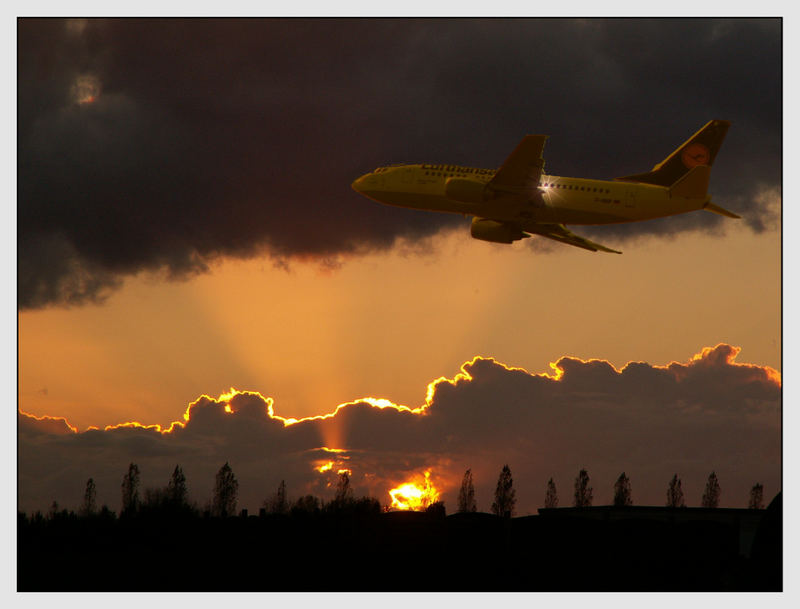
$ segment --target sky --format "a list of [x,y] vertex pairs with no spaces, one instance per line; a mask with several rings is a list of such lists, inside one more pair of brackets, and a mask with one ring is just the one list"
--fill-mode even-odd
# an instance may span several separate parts
[[[624,470],[631,478],[635,502],[661,505],[672,473],[682,475],[688,504],[697,505],[708,473],[717,471],[725,507],[744,507],[751,484],[763,482],[768,499],[780,489],[782,100],[781,23],[766,19],[124,20],[21,20],[17,32],[18,475],[20,509],[46,509],[53,500],[77,508],[87,477],[96,478],[99,500],[118,510],[120,481],[130,460],[139,462],[144,486],[164,485],[176,463],[182,463],[195,501],[207,501],[215,472],[227,459],[239,476],[243,507],[256,508],[285,478],[290,497],[311,492],[325,498],[337,468],[351,470],[355,490],[387,500],[389,487],[430,473],[451,512],[464,470],[475,473],[479,509],[488,510],[496,477],[507,462],[514,473],[521,515],[541,508],[547,478],[554,477],[564,506],[581,466],[594,478],[596,503],[610,503],[614,480]],[[391,162],[442,162],[496,168],[526,133],[546,133],[545,170],[551,174],[605,179],[647,171],[711,118],[732,121],[710,179],[714,202],[743,216],[739,221],[703,212],[629,225],[573,228],[577,232],[625,253],[619,257],[531,239],[509,246],[471,240],[467,218],[386,207],[365,199],[348,187],[361,174]]]

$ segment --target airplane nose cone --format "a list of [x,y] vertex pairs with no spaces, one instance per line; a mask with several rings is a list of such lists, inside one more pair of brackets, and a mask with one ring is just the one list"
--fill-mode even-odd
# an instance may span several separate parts
[[362,176],[354,180],[351,184],[351,188],[357,192],[361,192],[363,190],[363,186],[364,182],[366,176]]
[[375,192],[380,190],[383,185],[383,176],[372,173],[368,173],[363,175],[351,183],[351,187],[357,192],[365,196],[371,197]]
[[351,183],[351,187],[357,192],[364,194],[365,191],[370,189],[370,186],[374,188],[376,180],[374,174],[368,173],[361,176],[355,180]]

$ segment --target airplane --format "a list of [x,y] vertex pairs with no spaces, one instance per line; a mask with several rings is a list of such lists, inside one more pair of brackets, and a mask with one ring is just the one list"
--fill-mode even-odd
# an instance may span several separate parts
[[505,244],[536,235],[592,251],[622,253],[574,234],[565,225],[600,225],[642,221],[700,210],[705,210],[736,219],[741,217],[712,203],[708,190],[711,167],[730,125],[729,121],[712,119],[649,172],[615,178],[611,181],[544,175],[542,152],[548,135],[526,135],[499,169],[481,169],[448,164],[397,164],[381,167],[356,179],[351,186],[357,192],[375,201],[390,205],[430,211],[457,213],[473,216],[470,234],[476,239]]

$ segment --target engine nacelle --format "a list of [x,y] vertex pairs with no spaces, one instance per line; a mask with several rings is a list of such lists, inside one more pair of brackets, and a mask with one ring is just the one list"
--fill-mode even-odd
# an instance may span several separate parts
[[491,197],[485,184],[473,180],[451,177],[445,182],[445,196],[449,199],[461,202],[470,203],[482,203],[486,201]]
[[475,217],[472,221],[471,228],[471,236],[477,239],[492,242],[509,244],[516,240],[528,237],[520,228],[511,224],[485,219]]

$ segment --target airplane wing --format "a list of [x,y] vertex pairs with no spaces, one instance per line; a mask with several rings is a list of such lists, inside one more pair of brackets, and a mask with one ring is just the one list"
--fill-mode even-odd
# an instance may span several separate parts
[[562,224],[534,224],[536,225],[522,227],[527,232],[535,234],[567,244],[575,246],[592,251],[600,251],[621,254],[622,252],[612,249],[579,236],[571,232]]
[[542,152],[547,136],[543,135],[526,135],[506,160],[488,184],[491,189],[514,194],[520,194],[537,187],[544,165],[544,161],[542,157]]

